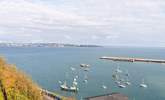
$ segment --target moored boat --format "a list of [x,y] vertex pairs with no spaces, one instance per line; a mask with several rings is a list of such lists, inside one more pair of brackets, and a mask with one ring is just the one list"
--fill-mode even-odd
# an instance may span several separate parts
[[90,67],[90,65],[88,64],[80,64],[80,67]]
[[79,90],[77,86],[78,84],[76,80],[76,78],[74,78],[72,86],[68,87],[70,86],[67,86],[67,84],[65,80],[64,84],[60,85],[61,90],[67,91],[76,92]]
[[118,87],[121,88],[126,88],[126,85],[122,84],[119,84]]
[[141,85],[140,83],[140,87],[145,88],[149,87],[147,85],[147,84],[144,83],[144,79],[143,78]]

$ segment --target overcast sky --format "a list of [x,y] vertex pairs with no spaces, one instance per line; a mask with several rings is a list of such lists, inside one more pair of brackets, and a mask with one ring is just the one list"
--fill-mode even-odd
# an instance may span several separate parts
[[121,45],[144,46],[165,46],[165,0],[0,0],[0,42],[22,42],[20,43],[28,42],[51,42],[64,43],[87,44],[112,45]]

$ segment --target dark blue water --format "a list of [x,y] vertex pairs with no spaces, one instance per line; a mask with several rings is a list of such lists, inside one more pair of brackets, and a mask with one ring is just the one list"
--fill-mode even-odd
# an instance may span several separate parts
[[[0,48],[0,54],[5,57],[6,57],[9,62],[16,64],[18,68],[19,68],[31,76],[34,81],[44,88],[64,95],[68,95],[75,96],[80,99],[80,98],[114,92],[120,92],[124,94],[129,96],[130,100],[165,100],[165,65],[161,64],[151,63],[141,63],[117,62],[102,60],[99,59],[99,57],[106,56],[116,56],[137,57],[146,58],[165,59],[165,48],[139,48],[117,47],[110,47],[108,48]],[[132,85],[122,89],[116,86],[112,79],[112,72],[120,64],[120,68],[124,71],[128,71],[131,77],[130,79],[132,83]],[[70,67],[74,67],[78,70],[76,72],[79,76],[78,84],[80,90],[77,94],[60,91],[58,80],[62,81],[67,80],[70,85],[75,75],[70,69]],[[84,72],[78,65],[82,63],[86,63],[91,65],[91,68],[89,72]],[[139,87],[139,83],[140,85],[142,79],[145,79],[145,83],[149,86],[145,89]],[[89,79],[87,84],[83,83],[83,78],[86,73]],[[102,84],[106,85],[109,88],[106,90],[102,89]]]

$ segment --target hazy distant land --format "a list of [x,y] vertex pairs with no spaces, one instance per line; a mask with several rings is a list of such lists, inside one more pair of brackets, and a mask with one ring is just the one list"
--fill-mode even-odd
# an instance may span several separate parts
[[70,44],[56,43],[0,43],[0,47],[101,47],[103,46],[95,45],[84,45]]

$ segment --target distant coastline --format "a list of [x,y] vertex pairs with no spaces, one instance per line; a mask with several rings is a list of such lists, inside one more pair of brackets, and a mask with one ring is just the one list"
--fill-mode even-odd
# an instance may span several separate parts
[[103,46],[95,45],[84,45],[70,44],[56,43],[0,43],[0,47],[50,47],[54,48],[61,47],[101,47]]

